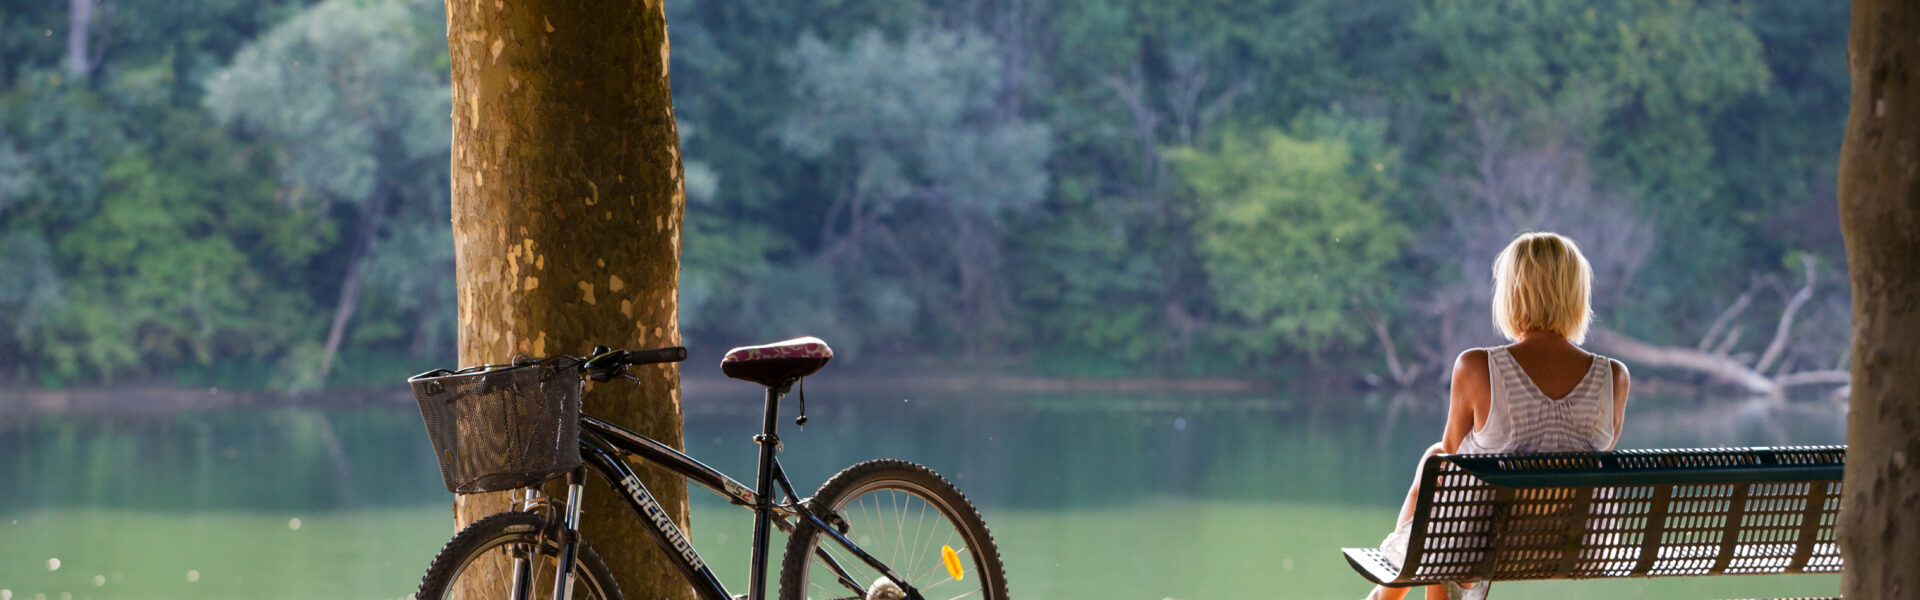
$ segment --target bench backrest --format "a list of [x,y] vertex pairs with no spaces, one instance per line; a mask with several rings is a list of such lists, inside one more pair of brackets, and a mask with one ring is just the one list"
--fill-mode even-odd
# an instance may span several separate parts
[[1432,582],[1480,578],[1500,580],[1607,577],[1840,572],[1842,563],[1834,535],[1846,447],[1815,447],[1654,450],[1554,454],[1436,455],[1427,459],[1401,581]]

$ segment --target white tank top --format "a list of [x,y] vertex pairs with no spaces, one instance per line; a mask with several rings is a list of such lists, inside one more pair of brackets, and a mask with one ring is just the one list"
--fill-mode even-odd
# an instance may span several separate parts
[[1615,439],[1612,372],[1610,359],[1595,354],[1586,375],[1564,398],[1556,399],[1546,396],[1514,360],[1506,346],[1487,349],[1491,398],[1486,422],[1479,431],[1470,432],[1460,446],[1458,453],[1523,453],[1596,451],[1611,448]]

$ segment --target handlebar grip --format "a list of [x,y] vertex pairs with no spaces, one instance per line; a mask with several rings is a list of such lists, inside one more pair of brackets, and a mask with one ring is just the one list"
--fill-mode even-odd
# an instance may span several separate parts
[[680,362],[687,358],[689,352],[683,347],[676,346],[665,348],[628,352],[625,362],[630,365],[637,365]]

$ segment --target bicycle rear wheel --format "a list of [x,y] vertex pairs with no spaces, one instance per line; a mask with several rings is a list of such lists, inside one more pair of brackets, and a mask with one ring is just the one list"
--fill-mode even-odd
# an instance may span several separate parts
[[[473,590],[504,590],[497,597],[510,598],[512,586],[512,565],[515,556],[531,557],[531,587],[533,600],[545,600],[551,597],[558,552],[557,541],[541,532],[547,531],[546,520],[540,515],[524,512],[506,512],[489,516],[469,525],[445,545],[425,574],[415,597],[419,600],[442,600],[448,598],[474,598]],[[600,600],[621,600],[622,596],[610,571],[594,549],[582,539],[574,560],[573,597]]]
[[[899,460],[874,460],[853,465],[828,480],[812,498],[810,507],[839,528],[850,540],[903,577],[929,599],[1006,600],[1007,590],[1001,559],[991,535],[975,507],[951,483],[924,466]],[[781,596],[782,600],[887,597],[887,593],[869,594],[884,577],[809,522],[802,522],[790,537],[782,563]],[[848,585],[815,551],[824,552],[844,569],[856,585]]]

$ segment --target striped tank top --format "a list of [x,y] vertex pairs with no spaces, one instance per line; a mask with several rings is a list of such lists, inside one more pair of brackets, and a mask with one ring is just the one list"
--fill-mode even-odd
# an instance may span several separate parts
[[1582,380],[1564,398],[1554,399],[1545,395],[1515,361],[1506,346],[1487,349],[1491,397],[1486,422],[1480,430],[1469,433],[1459,448],[1459,453],[1531,453],[1605,450],[1613,445],[1616,435],[1613,416],[1614,394],[1611,360],[1596,354]]

